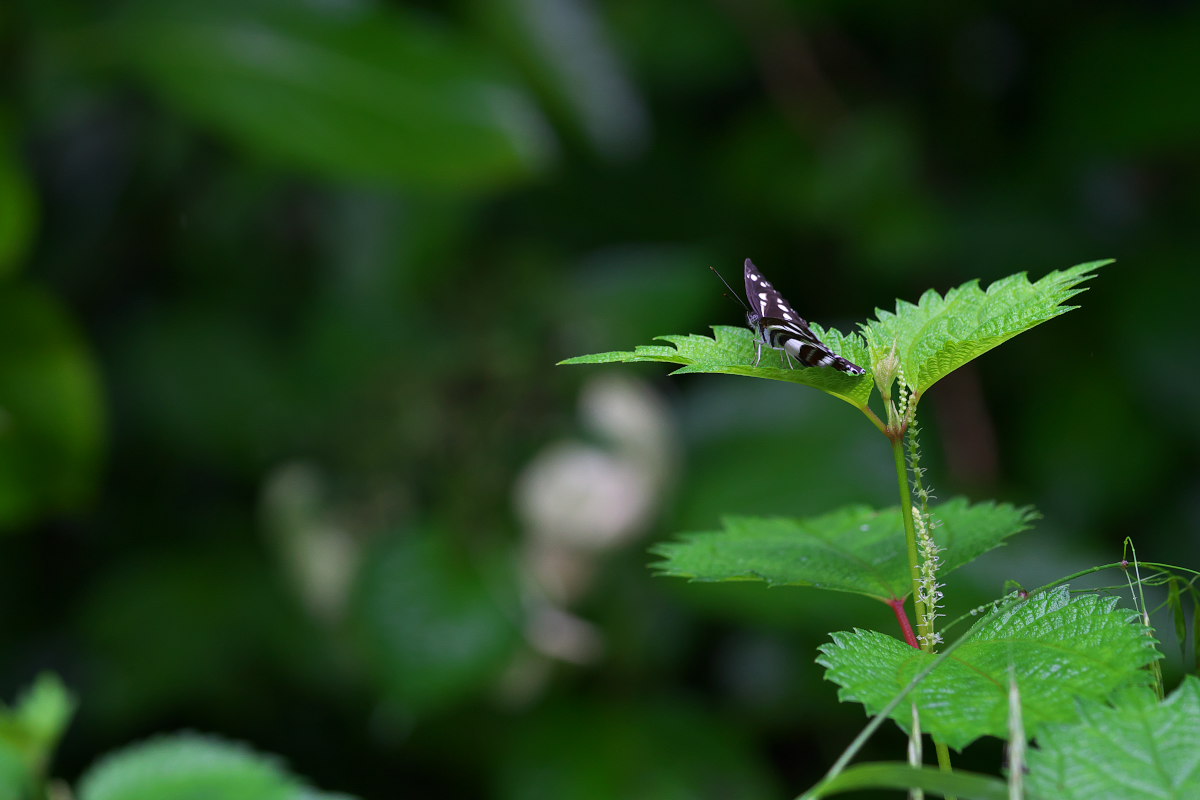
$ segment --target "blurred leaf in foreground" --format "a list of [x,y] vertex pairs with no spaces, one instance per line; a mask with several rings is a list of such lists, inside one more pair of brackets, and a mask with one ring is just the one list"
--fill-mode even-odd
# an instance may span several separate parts
[[348,796],[316,792],[288,772],[277,758],[256,752],[242,745],[206,735],[189,733],[160,737],[130,746],[107,756],[87,771],[79,783],[79,800],[163,800],[167,798],[219,798],[223,800],[353,800]]
[[1111,706],[1094,702],[1083,705],[1076,723],[1047,726],[1038,737],[1038,745],[1028,756],[1030,792],[1038,797],[1080,800],[1129,800],[1133,798],[1195,798],[1200,796],[1200,679],[1187,675],[1179,688],[1161,703],[1149,688],[1132,689],[1118,697]]
[[17,701],[11,709],[0,707],[0,797],[25,797],[28,790],[46,777],[46,771],[58,743],[67,728],[75,708],[75,700],[55,675],[43,673]]
[[965,800],[1012,800],[1007,785],[997,778],[956,769],[951,773],[932,766],[914,767],[905,763],[881,762],[869,762],[854,765],[802,795],[797,800],[815,800],[851,791],[873,789],[890,789],[903,790],[917,788],[939,797],[956,796]]

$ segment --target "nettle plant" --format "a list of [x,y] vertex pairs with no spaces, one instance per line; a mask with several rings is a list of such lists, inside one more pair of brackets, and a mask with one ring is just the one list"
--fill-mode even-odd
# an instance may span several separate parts
[[[817,659],[845,702],[860,703],[874,718],[804,799],[879,786],[967,798],[1200,798],[1200,681],[1191,675],[1164,700],[1157,645],[1141,586],[1164,583],[1181,646],[1187,637],[1182,606],[1198,573],[1124,560],[1073,575],[1034,590],[1014,590],[942,627],[944,577],[1029,527],[1037,515],[1032,508],[957,499],[935,505],[922,465],[917,422],[921,400],[944,376],[1011,338],[1076,307],[1064,305],[1107,260],[1082,264],[1030,282],[1022,272],[981,289],[975,280],[941,295],[931,289],[915,304],[899,301],[894,312],[878,311],[853,334],[808,325],[747,259],[745,275],[750,329],[715,325],[713,335],[659,336],[666,343],[568,359],[564,364],[660,361],[682,366],[672,373],[720,373],[785,381],[818,389],[856,407],[890,441],[900,497],[899,507],[880,509],[852,505],[807,519],[738,517],[725,519],[720,530],[689,534],[655,548],[657,573],[698,581],[759,581],[865,595],[892,607],[902,637],[861,629],[833,633]],[[986,735],[1006,740],[1008,757],[1001,777],[953,771],[950,755]],[[907,761],[849,765],[863,743],[888,718],[910,735]],[[1118,598],[1093,591],[1070,591],[1069,580],[1110,567],[1125,570],[1136,609],[1119,607]],[[932,741],[938,766],[924,766],[924,736]],[[881,397],[882,415],[869,404],[876,389]]]

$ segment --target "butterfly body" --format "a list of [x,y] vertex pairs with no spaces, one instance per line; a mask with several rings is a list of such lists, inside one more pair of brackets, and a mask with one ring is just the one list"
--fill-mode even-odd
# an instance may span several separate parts
[[756,367],[761,360],[763,346],[783,351],[790,367],[792,358],[804,367],[830,367],[851,375],[863,375],[866,370],[831,351],[816,335],[805,321],[762,274],[749,258],[744,263],[745,288],[748,302],[747,323],[755,333],[757,349]]

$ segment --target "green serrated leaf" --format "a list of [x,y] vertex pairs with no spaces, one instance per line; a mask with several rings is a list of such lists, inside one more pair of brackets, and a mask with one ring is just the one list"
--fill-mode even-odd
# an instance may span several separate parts
[[[754,366],[757,350],[753,332],[748,329],[728,326],[713,326],[714,337],[698,335],[674,335],[655,337],[671,345],[643,345],[632,351],[617,351],[571,358],[558,362],[563,365],[654,361],[684,365],[670,374],[705,373],[740,375],[798,383],[816,388],[860,408],[866,407],[874,384],[869,375],[854,376],[829,368],[788,368],[781,352],[764,348],[761,366]],[[867,351],[865,341],[856,334],[844,335],[835,329],[824,329],[812,324],[813,331],[835,352],[860,365],[866,365]]]
[[1185,800],[1200,797],[1200,693],[1200,679],[1189,675],[1175,692],[1160,703],[1151,689],[1124,691],[1111,706],[1094,702],[1082,704],[1076,723],[1048,725],[1038,736],[1038,747],[1029,752],[1027,786],[1031,797],[1059,800],[1134,800],[1144,798]]
[[877,762],[855,765],[804,794],[797,800],[815,800],[845,792],[879,788],[907,790],[915,787],[938,796],[955,796],[964,800],[1006,800],[1009,796],[1006,784],[995,777],[961,771],[947,772],[935,767],[914,767],[904,763]]
[[1110,261],[1104,259],[1053,272],[1032,284],[1023,272],[995,281],[985,291],[973,280],[942,295],[930,289],[914,304],[898,300],[895,313],[876,309],[877,319],[861,324],[862,334],[847,334],[813,325],[814,332],[836,353],[868,369],[868,375],[852,376],[829,368],[788,368],[781,352],[765,352],[762,359],[772,365],[754,366],[757,350],[752,330],[714,325],[714,338],[696,335],[656,337],[671,344],[641,346],[632,351],[616,351],[566,359],[559,364],[584,364],[655,361],[684,365],[674,373],[713,373],[743,375],[810,385],[865,410],[874,385],[869,370],[895,347],[909,385],[918,395],[961,366],[1019,334],[1076,307],[1062,304],[1085,289],[1077,287]]
[[[1148,682],[1151,674],[1142,668],[1160,657],[1146,628],[1131,624],[1132,611],[1116,608],[1116,599],[1087,595],[1071,598],[1065,586],[989,615],[971,630],[971,637],[909,695],[919,708],[922,728],[958,750],[984,735],[1007,736],[1009,670],[1019,686],[1025,730],[1033,736],[1047,723],[1072,721],[1077,717],[1076,698],[1104,699],[1115,690]],[[862,703],[870,714],[878,713],[936,655],[919,651],[891,637],[871,631],[833,633],[833,643],[822,646],[818,662],[827,668],[826,677],[840,686],[839,699]],[[908,730],[911,713],[909,704],[903,703],[892,712],[892,718]]]
[[[905,597],[912,588],[903,523],[898,507],[879,511],[863,506],[851,506],[825,515],[801,520],[778,518],[727,518],[721,531],[687,534],[680,541],[661,544],[651,550],[664,559],[651,566],[660,574],[704,581],[762,580],[771,585],[801,585],[860,594],[884,601]],[[1037,515],[1031,508],[989,503],[969,505],[965,498],[957,498],[935,508],[934,517],[943,523],[935,531],[935,539],[944,547],[942,568],[939,574],[943,576],[1003,543],[1004,539],[1028,528]]]
[[895,343],[910,386],[920,395],[946,375],[1007,340],[1076,307],[1061,304],[1085,289],[1075,288],[1111,259],[1081,264],[1065,270],[1052,272],[1035,283],[1030,283],[1024,272],[995,281],[984,291],[975,280],[948,291],[944,297],[933,290],[927,291],[915,305],[900,300],[894,313],[876,309],[877,318],[862,326],[875,358],[886,354]]

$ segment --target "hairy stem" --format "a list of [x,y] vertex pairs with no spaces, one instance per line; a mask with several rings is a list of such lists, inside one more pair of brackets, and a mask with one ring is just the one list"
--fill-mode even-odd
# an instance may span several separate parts
[[[912,503],[902,434],[892,439],[900,496],[900,506],[905,532],[908,558],[912,582],[912,593],[914,613],[918,622],[918,633],[925,634],[923,621],[927,617],[923,604],[920,600],[920,590],[921,578],[915,525],[912,512]],[[921,649],[930,649],[930,645],[922,644]]]
[[[909,482],[908,506],[910,519],[919,530],[918,554],[913,569],[918,582],[923,589],[914,584],[914,606],[917,610],[920,647],[932,653],[940,640],[934,631],[940,594],[936,573],[939,562],[937,546],[933,539],[934,522],[928,511],[928,502],[931,496],[922,481],[923,470],[920,465],[920,451],[915,420],[911,415],[908,419],[908,458],[906,476]],[[945,742],[934,736],[933,741],[939,767],[944,772],[953,772],[949,749]],[[947,800],[956,800],[952,795],[946,795]],[[913,515],[919,513],[919,519]]]

